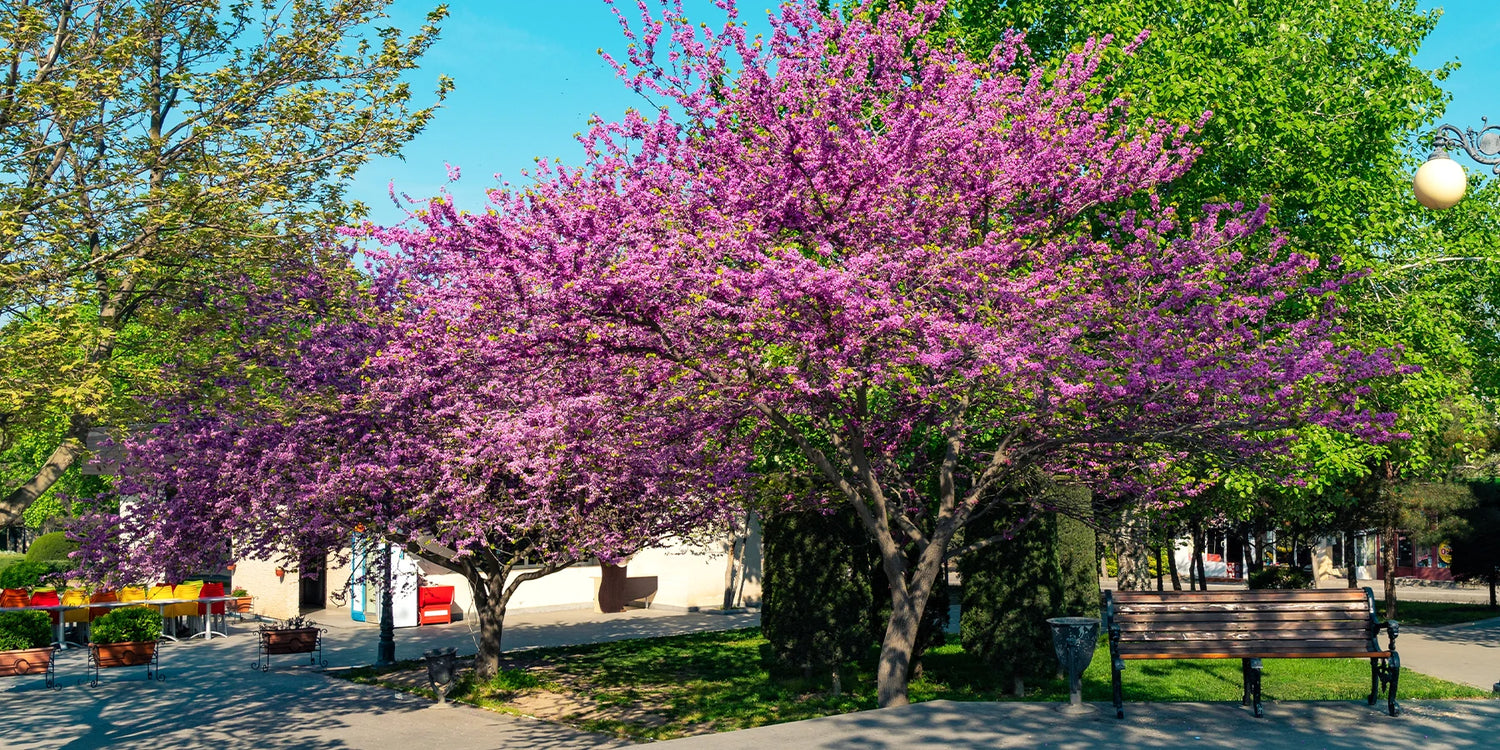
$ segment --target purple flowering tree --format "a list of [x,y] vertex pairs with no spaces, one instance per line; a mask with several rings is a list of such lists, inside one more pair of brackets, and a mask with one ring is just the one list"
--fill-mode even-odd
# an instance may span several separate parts
[[[393,262],[377,275],[375,295],[352,293],[354,313],[338,319],[279,301],[264,319],[307,318],[290,354],[267,356],[278,348],[247,349],[241,378],[216,382],[211,393],[160,405],[162,422],[127,439],[119,489],[122,513],[88,518],[76,531],[87,571],[100,580],[178,579],[239,557],[265,557],[290,563],[348,548],[353,534],[401,543],[411,554],[465,574],[474,594],[481,635],[477,670],[486,677],[497,672],[506,606],[520,585],[592,557],[610,563],[648,547],[723,525],[727,515],[719,495],[699,491],[700,486],[733,487],[746,460],[719,449],[730,442],[705,439],[721,427],[720,418],[682,402],[670,384],[668,363],[652,367],[606,352],[558,371],[559,363],[520,358],[487,337],[468,335],[463,314],[425,296],[429,290]],[[522,562],[537,566],[512,576],[513,567]]]
[[1185,126],[1125,127],[1122,101],[1099,101],[1101,43],[1085,47],[1053,71],[1017,64],[1027,53],[1020,39],[1008,39],[982,64],[931,40],[943,5],[826,15],[812,2],[789,2],[773,15],[770,37],[750,39],[728,2],[729,22],[717,31],[693,26],[670,0],[657,16],[642,2],[639,20],[620,17],[631,47],[618,68],[622,80],[662,106],[659,112],[595,122],[582,138],[588,161],[579,169],[543,165],[525,188],[497,188],[485,213],[468,214],[437,200],[419,228],[367,231],[406,258],[414,278],[462,279],[440,287],[446,307],[469,310],[470,331],[563,372],[608,352],[656,372],[680,399],[747,433],[774,429],[856,510],[881,555],[894,604],[877,667],[880,705],[903,704],[916,629],[944,560],[997,540],[962,534],[1016,478],[1036,468],[1137,495],[1177,476],[1172,461],[1189,453],[1232,467],[1285,447],[1286,429],[1307,423],[1379,440],[1390,420],[1363,409],[1361,382],[1392,370],[1384,354],[1368,355],[1338,344],[1334,293],[1342,282],[1264,228],[1264,210],[1214,205],[1189,222],[1171,207],[1169,183],[1194,157]]

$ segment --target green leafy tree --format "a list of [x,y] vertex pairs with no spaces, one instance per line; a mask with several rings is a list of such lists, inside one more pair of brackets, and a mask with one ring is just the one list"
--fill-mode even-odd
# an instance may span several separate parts
[[1456,579],[1482,582],[1488,585],[1490,607],[1497,607],[1497,587],[1500,583],[1500,482],[1492,480],[1473,482],[1470,486],[1476,501],[1462,512],[1462,526],[1451,538],[1453,553],[1451,567]]
[[[0,82],[0,297],[0,426],[7,434],[49,438],[47,454],[22,470],[10,465],[0,509],[0,522],[11,522],[79,462],[90,430],[129,422],[139,398],[166,388],[159,355],[182,345],[181,324],[225,312],[219,305],[247,286],[299,281],[309,265],[344,262],[323,252],[332,228],[357,219],[363,208],[345,197],[345,184],[370,157],[393,155],[431,119],[435,107],[413,108],[406,75],[435,40],[446,8],[438,7],[414,36],[378,24],[391,0],[41,0],[0,7],[0,55],[8,74]],[[439,101],[451,86],[444,76],[436,88]],[[232,321],[220,320],[227,337],[236,334]]]

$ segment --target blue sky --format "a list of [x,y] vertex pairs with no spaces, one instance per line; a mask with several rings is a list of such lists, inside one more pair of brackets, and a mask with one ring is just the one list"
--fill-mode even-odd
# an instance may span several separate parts
[[[644,101],[620,84],[596,51],[601,48],[618,53],[625,47],[617,21],[602,0],[449,0],[451,13],[440,38],[411,79],[418,102],[425,101],[441,72],[454,77],[457,86],[433,122],[404,151],[404,159],[381,159],[366,166],[358,176],[351,194],[371,206],[371,218],[379,223],[398,223],[405,214],[388,199],[388,184],[394,179],[396,190],[420,199],[435,195],[447,182],[446,162],[462,169],[464,179],[450,188],[462,207],[477,210],[484,205],[484,190],[495,185],[495,173],[513,180],[539,156],[557,157],[574,164],[582,158],[573,136],[595,111],[609,120]],[[1444,84],[1454,95],[1443,121],[1477,128],[1484,114],[1500,124],[1500,17],[1492,0],[1423,1],[1422,8],[1442,7],[1446,13],[1418,56],[1418,63],[1430,69],[1454,59],[1462,65]],[[406,30],[415,29],[433,1],[398,0],[391,22]],[[712,21],[722,17],[707,0],[684,0],[690,17]],[[743,17],[758,17],[772,3],[741,0]],[[619,0],[623,8],[634,8],[632,0]],[[1464,159],[1466,170],[1479,167]]]

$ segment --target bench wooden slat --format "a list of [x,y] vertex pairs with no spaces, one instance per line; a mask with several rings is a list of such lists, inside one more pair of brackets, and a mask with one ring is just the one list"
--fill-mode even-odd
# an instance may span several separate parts
[[1295,652],[1312,651],[1366,652],[1371,650],[1368,639],[1340,639],[1287,641],[1283,640],[1249,639],[1245,640],[1196,641],[1172,640],[1120,642],[1121,653],[1129,650],[1140,651],[1184,652],[1210,652],[1244,650],[1262,650]]
[[1177,612],[1229,612],[1326,611],[1361,611],[1368,612],[1368,604],[1362,601],[1324,602],[1302,602],[1286,601],[1245,603],[1219,602],[1208,602],[1131,603],[1127,604],[1116,603],[1115,608],[1117,615],[1166,613]]
[[1231,642],[1252,640],[1294,642],[1327,642],[1335,640],[1368,641],[1371,635],[1367,632],[1359,631],[1297,630],[1289,631],[1240,630],[1235,631],[1146,631],[1122,633],[1121,643],[1137,643],[1157,641]]
[[1258,590],[1192,592],[1147,592],[1121,591],[1111,592],[1116,604],[1139,602],[1171,602],[1192,601],[1213,602],[1300,601],[1315,600],[1338,601],[1367,601],[1363,589],[1290,589],[1284,590],[1264,589]]
[[1169,623],[1157,620],[1116,622],[1122,632],[1169,630],[1232,631],[1239,630],[1289,630],[1372,631],[1368,617],[1331,619],[1324,618],[1272,619],[1253,618],[1174,620]]
[[1345,651],[1308,651],[1295,653],[1269,650],[1231,650],[1225,649],[1211,652],[1185,654],[1181,652],[1120,652],[1119,657],[1123,660],[1178,659],[1230,659],[1253,658],[1388,658],[1392,653],[1388,651],[1368,652],[1357,653]]
[[1338,622],[1369,622],[1369,612],[1348,610],[1331,612],[1303,611],[1247,613],[1241,612],[1186,612],[1115,615],[1115,623],[1119,625],[1172,627],[1182,623],[1229,623],[1249,621],[1261,623],[1272,622],[1302,622],[1315,621]]

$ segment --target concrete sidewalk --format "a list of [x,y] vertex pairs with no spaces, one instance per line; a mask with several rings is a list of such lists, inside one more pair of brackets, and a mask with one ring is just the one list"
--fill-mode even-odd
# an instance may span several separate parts
[[[1403,668],[1488,690],[1500,681],[1500,617],[1488,620],[1434,628],[1402,627],[1395,644],[1401,659]],[[1494,745],[1500,748],[1500,737],[1496,737]]]
[[[0,749],[91,750],[95,748],[218,748],[236,746],[276,750],[330,750],[348,748],[443,748],[447,750],[487,750],[493,748],[609,748],[631,744],[608,736],[586,733],[551,723],[464,706],[435,707],[430,701],[383,688],[350,683],[311,669],[304,655],[273,656],[271,673],[251,669],[256,657],[256,623],[230,621],[231,638],[163,644],[161,655],[162,682],[146,682],[144,667],[103,670],[100,688],[82,686],[87,658],[81,648],[61,652],[57,670],[59,691],[45,690],[38,676],[0,679]],[[745,627],[758,621],[755,614],[722,615],[630,611],[613,616],[578,611],[508,617],[505,644],[508,650]],[[379,628],[329,618],[325,653],[331,667],[372,662]],[[423,649],[452,645],[465,654],[474,651],[468,623],[397,630],[397,658],[419,658]]]
[[660,743],[664,750],[736,750],[749,747],[850,749],[1055,748],[1062,750],[1086,750],[1123,748],[1284,748],[1364,750],[1373,747],[1406,748],[1494,748],[1500,745],[1500,701],[1431,701],[1406,703],[1404,715],[1392,718],[1359,702],[1270,702],[1265,705],[1266,718],[1257,719],[1237,704],[1203,703],[1126,704],[1126,720],[1118,721],[1107,704],[1091,716],[1073,717],[1056,712],[1056,704],[934,701],[905,707],[867,711],[727,733],[694,737]]

